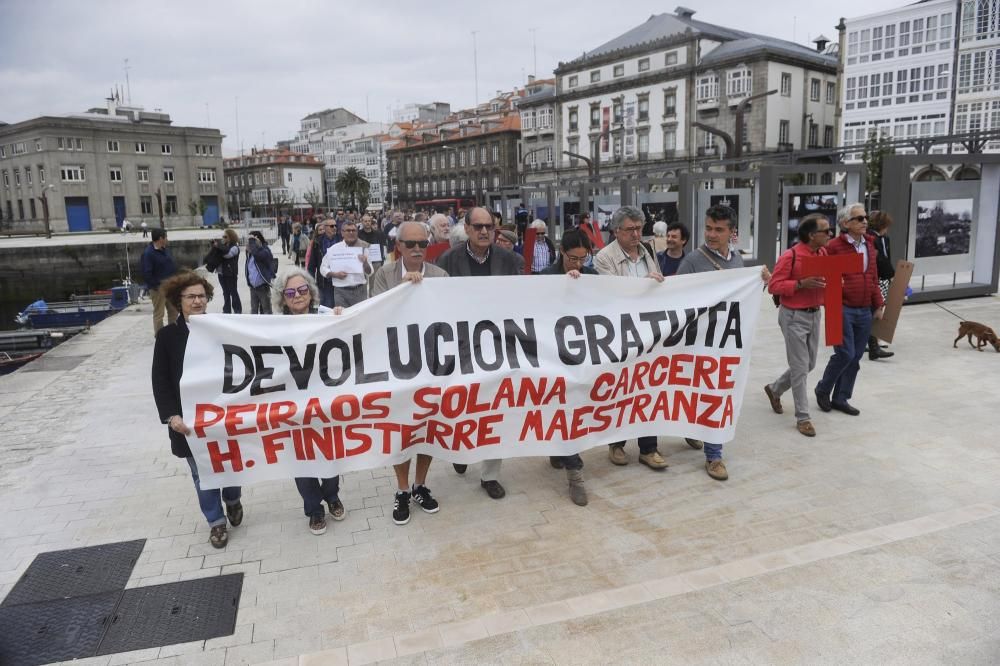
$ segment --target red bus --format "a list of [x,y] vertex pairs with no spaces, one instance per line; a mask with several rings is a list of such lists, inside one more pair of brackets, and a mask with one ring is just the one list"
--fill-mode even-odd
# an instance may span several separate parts
[[440,199],[424,200],[415,202],[415,209],[432,209],[438,213],[447,213],[450,207],[456,216],[460,210],[467,209],[476,206],[475,200],[470,198],[444,198]]

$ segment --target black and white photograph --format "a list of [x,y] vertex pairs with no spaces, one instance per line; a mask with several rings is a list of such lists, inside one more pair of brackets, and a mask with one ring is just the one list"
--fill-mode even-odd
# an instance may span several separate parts
[[969,198],[918,201],[917,207],[915,258],[962,255],[970,252],[972,231],[973,199]]
[[837,229],[837,213],[839,202],[839,193],[818,193],[814,194],[789,194],[787,235],[785,248],[791,248],[798,240],[797,231],[800,220],[811,213],[821,213],[827,216],[830,222],[831,228]]
[[654,223],[662,221],[669,224],[678,220],[678,209],[676,200],[667,202],[647,202],[641,204],[641,208],[645,216],[646,221],[643,228],[643,236],[649,236],[653,235],[652,227]]

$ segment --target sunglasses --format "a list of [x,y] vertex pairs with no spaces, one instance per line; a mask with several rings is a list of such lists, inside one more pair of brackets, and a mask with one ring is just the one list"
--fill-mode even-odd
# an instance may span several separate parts
[[415,247],[426,248],[429,244],[429,240],[402,240],[398,242],[403,244],[407,249],[412,249]]
[[295,297],[296,294],[301,295],[305,295],[309,293],[310,289],[308,285],[302,285],[296,288],[289,288],[282,291],[285,297],[290,299]]
[[479,232],[486,231],[492,231],[496,225],[490,224],[474,224],[476,223],[470,225],[474,228],[473,229]]
[[812,233],[823,233],[829,235],[829,236],[833,236],[835,232],[833,228],[828,228],[824,229],[818,229]]
[[860,215],[862,216],[856,216],[852,217],[849,221],[868,221],[869,217],[866,215]]

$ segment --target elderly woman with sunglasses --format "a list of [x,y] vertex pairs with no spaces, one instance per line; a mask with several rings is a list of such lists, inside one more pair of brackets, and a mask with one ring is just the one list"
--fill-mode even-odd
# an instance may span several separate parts
[[[319,296],[317,284],[307,271],[297,267],[291,267],[282,271],[272,283],[272,298],[273,312],[289,315],[316,314],[319,306]],[[309,520],[308,528],[311,533],[318,536],[325,533],[327,526],[323,501],[327,501],[331,517],[337,521],[345,520],[346,514],[345,508],[339,497],[339,476],[325,478],[295,478],[296,487],[303,501],[304,511]]]

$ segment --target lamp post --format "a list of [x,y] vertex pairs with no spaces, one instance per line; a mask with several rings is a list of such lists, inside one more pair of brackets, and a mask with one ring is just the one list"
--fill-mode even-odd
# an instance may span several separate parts
[[268,210],[265,211],[265,218],[269,211],[273,213],[272,204],[272,194],[270,185],[271,185],[273,178],[273,170],[271,167],[267,167],[266,171],[267,175],[267,206]]
[[46,238],[50,240],[52,236],[50,222],[50,214],[47,196],[48,190],[54,189],[54,185],[48,184],[42,188],[39,198],[41,202],[43,214],[43,218]]
[[522,185],[526,183],[527,169],[527,163],[528,157],[536,153],[542,152],[548,149],[550,147],[546,146],[546,147],[537,148],[529,151],[523,156],[522,161],[522,175],[521,179]]

